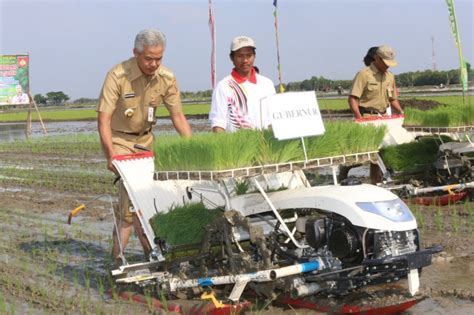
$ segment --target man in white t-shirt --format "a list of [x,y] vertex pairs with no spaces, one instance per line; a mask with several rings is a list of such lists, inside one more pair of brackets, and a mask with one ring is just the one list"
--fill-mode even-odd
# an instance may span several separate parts
[[256,49],[255,42],[250,37],[244,36],[238,36],[232,40],[231,47],[230,58],[234,65],[234,68],[230,74],[219,82],[213,92],[211,108],[209,118],[213,132],[232,132],[242,129],[263,129],[268,127],[271,121],[270,113],[268,108],[261,108],[260,103],[261,99],[276,93],[273,82],[269,79],[259,74],[255,71],[254,64],[256,53]]

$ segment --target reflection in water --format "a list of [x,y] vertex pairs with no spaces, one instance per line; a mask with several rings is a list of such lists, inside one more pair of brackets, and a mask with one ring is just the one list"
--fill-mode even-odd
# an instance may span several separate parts
[[[85,133],[96,131],[97,125],[96,121],[71,121],[69,122],[47,122],[45,125],[47,131],[47,135],[51,136],[62,135]],[[18,123],[12,124],[0,124],[0,142],[19,140],[26,140],[26,123]],[[39,122],[32,122],[31,137],[34,138],[44,136],[43,128]]]
[[0,141],[11,141],[19,139],[24,139],[26,138],[25,133],[26,127],[26,123],[4,123],[0,124]]
[[[44,123],[47,130],[47,135],[51,136],[76,134],[97,134],[97,121],[67,121],[65,122],[46,122]],[[0,142],[19,140],[25,140],[26,136],[25,132],[26,128],[26,123],[0,123]],[[170,119],[158,119],[156,126],[154,128],[155,135],[166,133],[175,133],[173,126]],[[192,118],[188,120],[194,132],[210,131],[207,119],[194,119]],[[44,136],[43,130],[39,122],[32,122],[32,132],[31,137],[34,138]]]

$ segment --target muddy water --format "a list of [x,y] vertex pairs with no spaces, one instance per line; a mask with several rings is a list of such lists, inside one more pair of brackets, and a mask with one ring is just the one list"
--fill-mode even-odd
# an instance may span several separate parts
[[[97,121],[68,121],[66,122],[46,122],[45,125],[47,132],[49,136],[79,134],[90,134],[97,133]],[[5,141],[23,140],[26,139],[26,123],[0,123],[0,142]],[[170,119],[158,119],[157,124],[154,128],[155,135],[166,133],[174,133],[173,125]],[[188,120],[194,132],[201,132],[210,130],[207,119],[202,119],[190,118]],[[43,136],[44,134],[41,124],[38,122],[32,122],[32,132],[31,136],[34,138]]]

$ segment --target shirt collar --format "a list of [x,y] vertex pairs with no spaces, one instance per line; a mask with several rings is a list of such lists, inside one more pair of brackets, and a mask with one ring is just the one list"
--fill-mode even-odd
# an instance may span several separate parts
[[372,71],[374,74],[380,73],[380,72],[373,62],[372,62],[369,67]]
[[[245,82],[246,81],[247,81],[247,78],[240,75],[234,68],[231,73],[231,75],[236,82],[240,84]],[[252,67],[250,79],[249,77],[248,81],[251,83],[255,84],[257,83],[256,72],[254,68],[253,69]]]

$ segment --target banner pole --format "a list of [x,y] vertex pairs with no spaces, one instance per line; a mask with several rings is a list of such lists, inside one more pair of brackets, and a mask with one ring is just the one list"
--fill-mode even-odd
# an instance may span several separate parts
[[301,140],[304,153],[305,162],[308,162],[307,153],[305,144],[304,139],[304,137],[301,137]]
[[[47,135],[47,131],[42,119],[37,105],[36,102],[32,96],[31,93],[28,93],[31,101],[30,100],[30,105],[32,102],[38,115],[38,118],[42,127],[43,134]],[[31,116],[30,118],[30,126],[31,124]],[[31,131],[30,132],[31,134]]]
[[208,23],[210,31],[211,39],[211,83],[212,89],[214,89],[216,85],[216,41],[215,20],[215,16],[213,7],[212,0],[209,0],[208,6],[209,14],[209,19]]
[[29,139],[31,135],[32,128],[31,127],[31,99],[30,97],[30,102],[28,104],[28,110],[27,114],[26,123],[25,133],[26,139]]
[[274,17],[275,36],[276,40],[277,56],[277,67],[278,71],[279,87],[279,93],[284,93],[285,89],[282,80],[281,70],[280,55],[279,45],[278,24],[278,9],[277,0],[273,0],[273,4],[275,8],[273,13]]
[[468,92],[468,77],[467,70],[462,51],[461,41],[460,38],[460,34],[457,23],[454,5],[454,0],[446,0],[447,5],[449,13],[449,20],[456,47],[457,47],[458,51],[459,58],[460,64],[460,81],[462,89],[463,95],[463,105],[466,105],[465,98],[465,92]]

